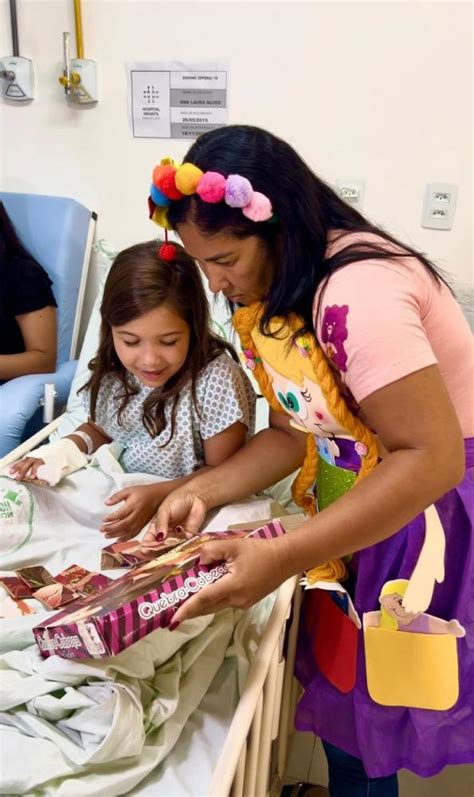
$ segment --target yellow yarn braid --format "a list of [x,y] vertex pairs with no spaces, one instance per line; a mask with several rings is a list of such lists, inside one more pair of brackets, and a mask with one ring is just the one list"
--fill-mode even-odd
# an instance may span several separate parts
[[[361,467],[356,479],[356,483],[365,476],[376,466],[378,459],[377,443],[375,437],[365,424],[353,415],[341,395],[334,375],[323,352],[316,342],[314,336],[307,336],[307,350],[313,367],[317,382],[320,386],[328,408],[333,416],[349,433],[354,439],[366,445],[367,453],[361,460]],[[315,439],[312,434],[308,434],[306,456],[301,468],[292,485],[292,495],[298,506],[302,507],[305,513],[311,516],[316,513],[316,503],[313,495],[307,492],[315,482],[317,474],[318,453]],[[254,351],[254,344],[251,333],[253,329],[257,328],[264,311],[264,306],[258,302],[249,307],[241,308],[233,315],[233,325],[239,335],[242,348]],[[306,576],[309,584],[319,580],[340,581],[348,575],[343,561],[337,559],[307,571]],[[275,396],[270,379],[262,363],[256,358],[254,372],[262,393],[272,408],[279,412],[285,412]],[[295,332],[303,326],[302,320],[293,313],[287,318],[281,320],[289,325],[290,329]]]

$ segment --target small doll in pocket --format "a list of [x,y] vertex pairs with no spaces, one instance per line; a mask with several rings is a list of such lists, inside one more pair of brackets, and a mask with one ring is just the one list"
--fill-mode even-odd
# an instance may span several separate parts
[[414,613],[408,612],[403,605],[403,598],[410,582],[406,578],[386,582],[381,591],[379,598],[381,608],[379,627],[387,629],[432,634],[452,634],[457,637],[465,637],[465,630],[455,618],[447,621],[429,614],[420,612]]

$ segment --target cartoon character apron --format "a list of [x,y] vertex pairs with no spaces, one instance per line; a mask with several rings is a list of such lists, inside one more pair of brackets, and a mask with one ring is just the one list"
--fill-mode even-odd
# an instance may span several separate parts
[[[358,728],[352,727],[347,737],[339,732],[342,717],[336,714],[336,727],[314,716],[333,712],[336,700],[351,704],[362,690],[365,701],[380,711],[415,709],[435,717],[456,705],[459,698],[458,645],[465,645],[463,626],[455,619],[456,601],[434,601],[432,611],[444,615],[426,614],[435,589],[444,582],[445,538],[439,507],[433,505],[411,523],[418,529],[411,534],[409,556],[398,550],[408,527],[379,544],[354,555],[348,563],[334,562],[306,573],[300,645],[301,681],[305,687],[317,684],[313,696],[304,695],[298,711],[300,728],[310,730],[364,760],[370,775],[378,778],[383,748],[374,756],[364,756],[364,745],[352,744]],[[258,329],[263,307],[258,304],[236,311],[233,323],[240,336],[245,362],[257,379],[261,391],[274,409],[290,415],[292,425],[308,433],[307,456],[293,487],[294,500],[309,514],[322,511],[374,468],[378,463],[377,440],[367,427],[351,412],[341,395],[332,372],[313,334],[294,335],[303,325],[297,316],[271,320],[269,327],[272,336],[263,335]],[[347,567],[349,574],[348,590],[344,586]],[[372,768],[370,758],[377,759]]]

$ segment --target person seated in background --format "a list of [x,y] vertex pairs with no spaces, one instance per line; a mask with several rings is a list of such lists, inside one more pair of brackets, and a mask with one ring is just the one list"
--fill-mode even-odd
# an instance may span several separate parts
[[0,383],[28,374],[54,372],[56,364],[57,332],[56,309],[57,305],[51,287],[52,283],[46,272],[27,251],[21,243],[3,204],[0,201]]

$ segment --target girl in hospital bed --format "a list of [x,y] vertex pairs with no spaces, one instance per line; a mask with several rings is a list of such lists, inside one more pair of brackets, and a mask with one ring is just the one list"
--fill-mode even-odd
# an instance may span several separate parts
[[87,457],[103,445],[114,441],[122,447],[120,461],[125,470],[156,475],[165,480],[158,483],[129,487],[114,494],[107,501],[108,506],[121,503],[120,508],[104,518],[102,529],[106,536],[129,540],[150,521],[162,500],[173,490],[201,470],[218,465],[238,450],[254,431],[255,394],[230,345],[211,331],[208,304],[197,266],[181,246],[167,243],[158,248],[155,240],[130,247],[117,256],[107,277],[101,308],[101,326],[98,350],[90,365],[91,377],[82,389],[89,420],[69,436],[35,450],[34,454],[14,464],[9,472],[17,479],[41,479],[51,485],[88,463]]

